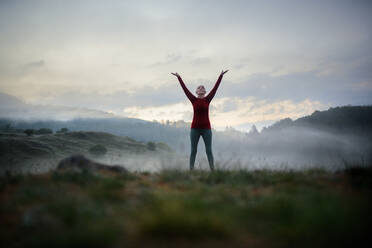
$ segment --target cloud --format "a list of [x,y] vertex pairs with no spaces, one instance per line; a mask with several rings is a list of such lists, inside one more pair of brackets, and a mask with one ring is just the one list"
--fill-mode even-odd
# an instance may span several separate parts
[[[271,75],[267,73],[256,74],[252,75],[236,84],[227,77],[222,84],[216,96],[225,96],[232,97],[236,96],[241,97],[245,97],[250,95],[261,99],[274,100],[279,100],[290,99],[294,101],[300,101],[304,99],[309,98],[319,101],[335,105],[350,104],[358,105],[359,104],[369,104],[372,97],[372,90],[368,86],[371,81],[371,77],[365,76],[368,72],[356,65],[355,68],[341,74],[319,74],[319,70],[315,70],[304,72],[299,72],[276,76]],[[362,72],[357,75],[353,70]]]
[[207,57],[200,56],[196,54],[196,51],[192,51],[188,53],[185,52],[181,54],[171,53],[166,55],[166,57],[162,60],[148,65],[149,68],[172,65],[173,66],[179,62],[182,62],[188,64],[192,66],[196,66],[205,65],[213,62],[211,58]]
[[[154,107],[139,107],[137,106],[127,107],[122,110],[123,114],[128,117],[138,118],[151,121],[154,120],[160,121],[163,120],[173,120],[171,121],[179,120],[192,121],[192,107],[190,103],[186,102],[181,102],[179,103],[166,105]],[[120,112],[116,114],[121,114]]]
[[156,62],[149,65],[149,67],[154,67],[168,65],[176,62],[180,60],[181,60],[182,56],[177,54],[171,53],[170,55],[169,53],[163,61]]
[[43,67],[45,65],[45,61],[43,60],[39,60],[37,61],[33,61],[25,64],[23,67],[28,68],[34,68]]
[[[239,102],[231,99],[247,99],[252,98],[264,100],[267,102],[278,102],[289,100],[296,102],[301,102],[308,98],[314,101],[320,102],[328,106],[332,106],[352,104],[368,104],[372,98],[372,87],[371,80],[363,74],[359,77],[352,72],[345,73],[340,76],[336,74],[320,75],[315,71],[293,73],[285,75],[275,76],[265,73],[252,75],[239,82],[232,81],[229,74],[235,72],[232,70],[224,77],[213,101],[215,104],[219,98],[227,98],[223,105],[219,111],[223,112],[235,110]],[[142,108],[153,107],[176,104],[186,99],[182,90],[176,78],[168,73],[169,81],[159,86],[155,85],[137,85],[133,84],[131,90],[115,89],[115,87],[108,87],[112,92],[106,94],[103,90],[99,91],[93,87],[80,87],[75,90],[58,84],[54,85],[54,90],[44,87],[40,88],[41,92],[33,103],[54,104],[92,108],[106,111],[109,110],[114,110],[118,111],[127,107],[137,106]],[[210,80],[202,78],[188,79],[191,77],[186,74],[182,77],[190,91],[194,92],[195,87],[199,84],[204,84],[209,91],[212,88],[216,79]],[[33,87],[26,92],[37,90],[37,87]],[[211,108],[217,106],[212,103]],[[356,67],[356,70],[365,71]]]
[[[210,113],[210,119],[219,126],[240,126],[249,123],[258,123],[266,121],[274,121],[289,117],[293,119],[310,114],[316,110],[322,110],[327,109],[330,105],[308,99],[296,102],[288,99],[287,100],[271,101],[264,100],[252,97],[240,98],[237,97],[233,98],[226,97],[218,99],[213,103],[215,107],[214,112]],[[226,111],[226,104],[229,105],[234,102],[236,108]]]
[[46,64],[44,60],[36,60],[18,66],[13,72],[15,77],[19,79],[18,80],[23,78],[33,76],[33,74],[38,74],[40,70],[42,70],[42,74],[46,72],[41,69],[46,69],[44,68]]
[[207,64],[212,62],[212,59],[207,57],[195,57],[197,58],[192,58],[190,61],[190,63],[193,65],[197,65],[195,66],[200,65]]
[[112,113],[105,112],[92,109],[75,107],[70,107],[54,105],[33,105],[27,104],[23,102],[15,97],[4,93],[0,93],[0,117],[5,118],[29,120],[70,120],[74,118],[102,118],[115,117]]

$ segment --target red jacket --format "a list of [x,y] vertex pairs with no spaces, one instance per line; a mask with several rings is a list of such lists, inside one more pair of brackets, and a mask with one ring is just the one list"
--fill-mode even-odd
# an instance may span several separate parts
[[187,88],[184,83],[181,77],[177,77],[186,95],[192,104],[193,106],[193,112],[194,110],[192,125],[191,123],[191,128],[211,129],[211,127],[209,119],[209,105],[211,101],[216,93],[218,87],[222,79],[222,75],[220,75],[213,88],[207,96],[203,98],[199,98],[194,96]]

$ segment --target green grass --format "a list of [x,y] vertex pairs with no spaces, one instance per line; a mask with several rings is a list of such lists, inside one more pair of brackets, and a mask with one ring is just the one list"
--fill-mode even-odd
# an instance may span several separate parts
[[262,170],[252,171],[240,170],[234,171],[218,170],[213,172],[197,171],[164,170],[157,173],[125,173],[127,174],[57,171],[41,175],[7,176],[0,178],[0,247],[179,247],[222,247],[228,245],[232,247],[325,247],[334,246],[343,247],[360,246],[363,242],[371,241],[368,228],[372,220],[371,213],[372,171],[369,167],[349,169],[335,173],[319,169],[300,171],[278,171]]

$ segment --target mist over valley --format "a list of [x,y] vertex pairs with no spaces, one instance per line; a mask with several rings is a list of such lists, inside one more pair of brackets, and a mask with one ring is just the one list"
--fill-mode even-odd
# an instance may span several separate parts
[[[130,118],[114,117],[108,113],[91,110],[77,109],[72,110],[60,107],[30,106],[17,99],[8,96],[2,99],[0,124],[1,134],[2,171],[22,165],[23,170],[29,166],[31,171],[45,171],[56,167],[59,159],[75,153],[87,153],[88,146],[87,139],[91,141],[88,145],[101,144],[108,147],[108,153],[98,160],[111,164],[120,164],[131,170],[145,170],[154,171],[164,168],[188,169],[188,158],[190,151],[189,137],[190,123],[179,121],[153,122]],[[326,111],[316,111],[311,115],[293,120],[287,118],[263,128],[260,133],[254,125],[249,132],[239,131],[231,127],[226,127],[224,131],[213,130],[213,150],[217,168],[224,169],[288,169],[321,168],[332,170],[342,169],[346,166],[371,164],[372,159],[371,155],[372,147],[372,106],[345,106],[330,109]],[[168,146],[172,152],[166,154],[148,153],[139,154],[135,148],[125,149],[112,144],[112,139],[117,140],[122,139],[123,144],[129,139],[137,142],[137,146],[142,146],[145,152],[147,142],[162,143]],[[208,169],[203,140],[199,141],[196,167],[202,169]],[[50,129],[54,133],[64,128],[68,129],[67,133],[26,136],[23,131],[27,129],[39,130],[43,128]],[[52,113],[56,120],[48,119],[39,113]],[[45,159],[38,169],[37,160],[40,155]],[[71,120],[58,120],[58,116],[68,116]],[[94,115],[90,118],[80,113],[90,113]],[[32,165],[26,165],[32,160]],[[34,148],[41,153],[34,152]],[[24,158],[19,154],[26,154]],[[103,135],[107,132],[107,138]],[[46,168],[41,168],[47,164]]]

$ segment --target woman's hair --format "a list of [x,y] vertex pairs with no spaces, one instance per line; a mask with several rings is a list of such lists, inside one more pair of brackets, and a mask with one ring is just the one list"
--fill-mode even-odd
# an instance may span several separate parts
[[202,86],[202,90],[203,88],[206,93],[205,87],[203,85],[199,85],[196,89],[196,94],[198,92],[199,88],[201,88]]

